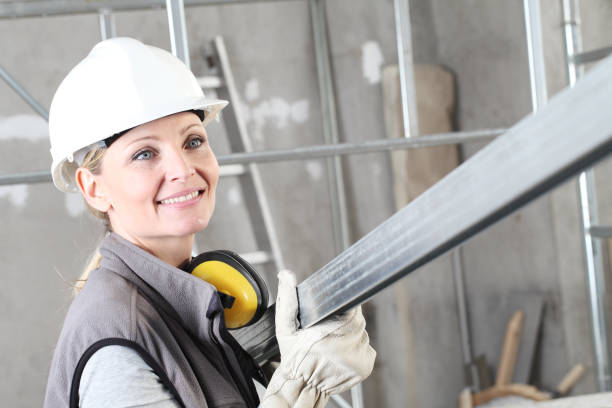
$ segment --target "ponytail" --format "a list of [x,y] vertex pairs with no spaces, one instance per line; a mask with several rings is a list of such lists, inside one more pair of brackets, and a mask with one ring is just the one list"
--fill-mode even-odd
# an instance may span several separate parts
[[[74,282],[74,295],[76,296],[84,286],[91,272],[99,267],[102,257],[97,248],[89,259],[86,266],[78,280]],[[98,174],[101,170],[102,159],[107,148],[97,147],[89,151],[85,156],[81,167],[87,168],[94,174]],[[110,230],[110,224],[108,214],[97,210],[92,207],[85,201],[85,203],[89,211],[95,216],[103,221],[104,226],[107,231]]]
[[86,266],[78,280],[74,284],[74,295],[76,296],[81,290],[85,284],[89,276],[90,272],[98,268],[100,264],[102,257],[99,251],[96,249],[94,253],[91,255],[89,260]]

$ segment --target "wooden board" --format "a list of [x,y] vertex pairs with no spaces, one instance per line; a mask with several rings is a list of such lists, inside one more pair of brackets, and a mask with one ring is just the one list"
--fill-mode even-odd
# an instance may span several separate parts
[[[447,174],[459,164],[459,158],[457,146],[453,145],[404,150],[391,153],[396,208],[400,209],[426,190]],[[454,78],[450,72],[441,67],[433,65],[415,65],[415,76],[419,135],[449,132],[453,130],[453,121],[455,106]],[[401,110],[401,98],[399,84],[399,72],[396,65],[391,65],[383,68],[383,97],[386,135],[390,138],[404,137]]]

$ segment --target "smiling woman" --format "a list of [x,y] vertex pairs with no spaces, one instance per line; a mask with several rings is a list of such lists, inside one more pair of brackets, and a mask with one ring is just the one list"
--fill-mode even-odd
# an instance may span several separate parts
[[[45,407],[148,407],[256,407],[260,403],[252,380],[268,385],[262,371],[227,331],[224,309],[238,301],[192,273],[191,253],[195,234],[207,227],[214,210],[219,167],[204,128],[228,102],[206,98],[192,73],[176,58],[165,51],[126,37],[100,42],[66,77],[56,92],[50,109],[49,130],[53,160],[52,169],[54,185],[63,192],[80,192],[92,212],[105,221],[108,232],[80,282],[79,291],[70,307],[54,355],[45,398]],[[303,331],[297,328],[297,301],[295,277],[286,271],[279,274],[276,326],[282,362],[269,382],[261,407],[323,407],[331,394],[341,392],[370,375],[376,353],[370,346],[360,308]],[[230,251],[219,251],[238,270],[252,271],[251,267]],[[260,316],[266,305],[254,302]]]
[[107,216],[114,232],[142,248],[146,248],[155,256],[172,265],[178,265],[190,257],[194,234],[207,226],[215,207],[215,193],[219,171],[216,159],[208,143],[206,132],[199,117],[191,112],[181,112],[143,124],[128,131],[109,146],[104,155],[104,167],[93,171],[82,166],[76,170],[76,183],[90,207]]

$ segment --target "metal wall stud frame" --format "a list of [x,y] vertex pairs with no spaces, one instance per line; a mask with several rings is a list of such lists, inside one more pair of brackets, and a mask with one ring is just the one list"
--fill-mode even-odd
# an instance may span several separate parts
[[[603,307],[603,278],[601,267],[597,267],[601,253],[597,240],[591,237],[611,236],[610,227],[596,225],[596,212],[592,179],[587,172],[580,177],[580,194],[591,299],[598,378],[600,390],[610,389],[609,359]],[[29,17],[62,14],[100,12],[100,26],[103,39],[113,34],[110,10],[129,10],[153,8],[163,8],[167,0],[97,0],[85,2],[78,0],[55,0],[45,1],[36,0],[25,2],[0,2],[0,18]],[[412,144],[396,145],[390,141],[361,144],[340,144],[336,142],[331,145],[274,152],[245,153],[220,157],[220,162],[233,163],[267,162],[277,160],[296,160],[315,157],[327,157],[340,154],[351,154],[421,146],[425,138],[416,138]],[[570,10],[564,17],[566,40],[568,73],[571,84],[575,83],[580,71],[579,65],[596,60],[612,52],[612,47],[581,53],[578,31],[576,31],[577,5],[574,0],[561,0],[565,11]],[[534,35],[533,28],[539,28],[539,6],[537,0],[524,0],[526,15],[528,43],[533,47],[530,51],[530,70],[534,110],[545,102],[545,80],[541,75],[541,64],[537,60],[541,51],[541,38],[528,39]],[[568,175],[568,171],[586,167],[609,151],[609,140],[599,139],[599,148],[589,151],[582,151],[585,155],[567,163],[570,167],[558,168],[530,192],[515,198],[503,211],[499,210],[497,215],[514,208],[552,185]],[[436,254],[489,224],[491,217],[472,226],[466,231],[443,242],[439,240],[439,247],[434,249],[420,260],[413,259],[411,269],[419,266]],[[48,172],[0,175],[0,185],[39,182],[49,182],[51,178]],[[48,112],[0,66],[0,76],[42,116],[47,120]],[[395,0],[396,16],[398,23],[398,48],[400,59],[406,56],[405,48],[399,50],[400,42],[405,47],[407,38],[406,25],[398,19],[403,14],[396,11],[408,8],[407,0]],[[184,0],[184,6],[214,5],[279,1],[274,0]],[[458,143],[469,141],[474,134],[469,132],[461,132],[440,136],[438,143]],[[318,272],[309,283],[300,285],[306,306],[309,298],[308,287],[316,287],[323,274]],[[341,308],[367,298],[373,292],[366,292],[347,302]],[[436,194],[442,194],[439,187],[426,194],[421,200],[433,200]],[[373,283],[362,279],[351,286],[367,287]],[[363,256],[359,249],[351,247],[348,251],[352,255]],[[388,277],[376,286],[389,284],[395,277]],[[342,255],[324,268],[330,269],[339,262]],[[411,64],[400,69],[403,73],[412,68]],[[310,0],[313,8],[322,0]],[[487,137],[498,134],[500,130],[492,130]],[[409,127],[417,122],[404,120]],[[519,124],[518,127],[529,133],[529,129]],[[417,135],[417,131],[409,131],[404,134]],[[468,169],[476,168],[478,164],[469,164]],[[403,79],[402,86],[409,85],[409,81]],[[404,103],[404,109],[410,109],[410,103]],[[304,321],[309,324],[309,318],[306,312]],[[516,135],[515,127],[508,133]],[[596,111],[598,106],[588,102],[593,107]],[[417,211],[419,206],[413,206],[413,211]],[[601,128],[588,130],[599,132]],[[429,142],[437,142],[428,136]],[[588,117],[588,113],[583,112],[583,117]],[[537,122],[533,122],[532,127],[537,127]],[[501,142],[497,141],[495,146],[500,146]],[[572,124],[568,123],[567,127],[572,128]],[[312,13],[313,17],[321,14]],[[571,103],[571,98],[565,98]]]

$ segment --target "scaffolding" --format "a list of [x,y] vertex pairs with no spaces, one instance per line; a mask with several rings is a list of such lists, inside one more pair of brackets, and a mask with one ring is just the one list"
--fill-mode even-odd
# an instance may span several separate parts
[[[345,251],[322,270],[329,274],[317,272],[306,285],[301,285],[301,297],[307,306],[302,312],[307,316],[310,311],[317,310],[318,314],[302,322],[310,324],[327,315],[361,302],[381,288],[453,247],[506,214],[546,191],[570,175],[564,166],[571,162],[575,171],[586,169],[610,150],[610,131],[602,125],[600,131],[590,139],[593,144],[572,142],[570,132],[576,132],[570,121],[562,122],[568,127],[565,163],[557,157],[548,158],[552,167],[531,178],[533,189],[527,193],[517,191],[526,187],[526,182],[517,181],[517,189],[495,208],[503,208],[487,218],[484,211],[462,230],[433,237],[432,245],[417,257],[414,253],[402,254],[411,262],[408,268],[405,260],[391,268],[389,273],[378,272],[376,285],[367,279],[370,275],[356,267],[347,273],[348,255],[355,257],[359,247],[349,247],[350,239],[340,155],[490,140],[501,134],[507,134],[486,151],[510,152],[509,135],[517,135],[519,129],[533,138],[542,135],[529,134],[530,125],[511,129],[490,129],[423,136],[419,136],[416,114],[409,0],[394,0],[398,62],[401,80],[402,112],[405,139],[379,140],[363,143],[340,143],[327,32],[324,0],[309,0],[326,145],[276,151],[237,153],[218,157],[221,165],[235,165],[316,158],[328,158],[328,170],[333,220],[334,241],[338,252]],[[0,18],[30,17],[77,13],[99,13],[101,39],[112,37],[114,30],[112,12],[117,11],[167,7],[173,50],[189,64],[183,27],[172,24],[184,18],[183,7],[229,4],[267,2],[281,0],[184,0],[180,1],[148,0],[100,0],[96,1],[64,0],[0,3]],[[599,390],[610,390],[609,359],[607,333],[605,322],[603,268],[599,238],[612,237],[612,227],[598,225],[592,170],[579,176],[579,189],[585,254]],[[547,98],[539,0],[523,0],[532,104],[534,113],[544,110]],[[564,12],[566,59],[570,87],[577,83],[583,64],[603,58],[612,52],[612,46],[582,53],[577,24],[578,0],[561,0]],[[364,283],[361,294],[345,293],[342,302],[337,300],[322,313],[317,309],[322,301],[323,289],[332,282],[348,284],[342,274]],[[28,183],[49,182],[51,178],[48,172],[0,174],[0,185]],[[48,120],[48,112],[0,65],[0,75],[41,116]],[[405,207],[418,213],[418,204],[430,200],[442,200],[455,190],[449,186],[428,190],[420,200]],[[549,138],[533,141],[526,137],[521,140],[532,148],[558,142],[559,134],[553,140]],[[459,175],[484,170],[478,167],[487,159],[486,153],[469,165]],[[459,305],[462,331],[468,332],[465,305]],[[547,110],[555,120],[563,119],[553,106]],[[460,260],[455,259],[455,276],[461,280]],[[469,337],[463,339],[464,354],[470,353]],[[531,157],[518,155],[519,159],[506,162],[515,165]],[[582,104],[584,109],[597,106],[594,101]],[[368,246],[376,244],[380,237],[370,239]],[[565,103],[572,103],[574,94],[570,94]],[[455,176],[454,182],[461,182],[460,176]],[[600,85],[601,78],[591,79]],[[575,149],[582,149],[580,158]],[[536,115],[534,120],[545,120]],[[461,291],[460,299],[466,299]]]

